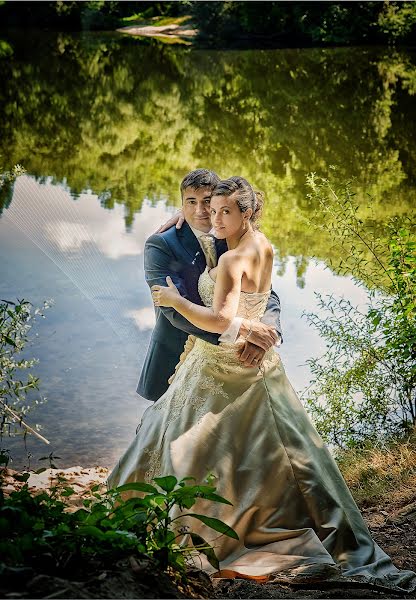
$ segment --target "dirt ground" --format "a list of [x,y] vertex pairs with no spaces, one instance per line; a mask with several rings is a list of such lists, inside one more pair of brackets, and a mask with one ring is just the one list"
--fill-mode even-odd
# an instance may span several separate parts
[[[95,572],[87,581],[70,581],[39,574],[27,582],[24,589],[9,590],[0,597],[9,598],[276,598],[407,598],[416,599],[416,592],[409,594],[399,593],[386,589],[370,587],[356,581],[339,583],[336,579],[319,580],[319,576],[312,576],[296,584],[283,573],[271,583],[259,583],[242,579],[214,579],[212,583],[204,573],[194,573],[187,588],[179,587],[166,575],[156,572],[152,563],[146,560],[137,563],[134,559],[125,564],[115,564],[114,568]],[[398,501],[397,497],[385,499],[381,506],[365,508],[361,511],[375,540],[392,559],[398,568],[416,571],[416,491]],[[27,484],[34,493],[48,487],[58,473],[64,475],[77,493],[70,498],[73,511],[82,505],[83,498],[94,484],[104,485],[109,471],[104,467],[84,468],[79,466],[68,469],[50,469],[39,475],[31,474]],[[2,489],[7,493],[23,485],[12,478],[14,471],[7,470]]]

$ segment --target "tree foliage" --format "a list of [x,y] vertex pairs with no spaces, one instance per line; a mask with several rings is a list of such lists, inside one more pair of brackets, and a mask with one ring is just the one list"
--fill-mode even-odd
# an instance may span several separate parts
[[111,30],[120,25],[120,18],[130,15],[143,19],[164,15],[173,16],[183,13],[190,13],[199,31],[200,37],[204,42],[215,46],[227,44],[241,44],[244,39],[251,44],[297,46],[302,45],[383,43],[388,42],[410,42],[416,27],[416,7],[414,3],[389,0],[362,2],[329,1],[306,2],[270,1],[250,2],[230,0],[216,1],[183,0],[177,1],[138,1],[96,0],[76,1],[50,0],[46,2],[11,1],[0,4],[2,22],[10,26],[26,25],[67,30]]
[[383,43],[390,42],[410,42],[416,30],[416,5],[412,2],[379,1],[359,2],[290,2],[282,1],[260,2],[226,1],[194,1],[190,3],[190,10],[203,39],[214,46],[219,43],[238,44],[246,37],[248,43],[281,44],[292,46],[306,45]]

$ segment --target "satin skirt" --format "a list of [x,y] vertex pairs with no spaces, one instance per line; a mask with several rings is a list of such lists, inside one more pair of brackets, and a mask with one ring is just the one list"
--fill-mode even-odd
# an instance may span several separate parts
[[[164,395],[144,413],[135,438],[109,476],[108,485],[112,487],[135,481],[148,481],[159,475],[192,476],[201,484],[212,473],[218,493],[232,502],[232,506],[199,499],[190,511],[222,519],[238,533],[239,541],[222,535],[195,519],[184,517],[182,524],[188,525],[214,547],[222,571],[255,578],[293,569],[299,571],[324,565],[336,568],[342,576],[363,578],[369,582],[409,591],[416,589],[416,573],[395,568],[389,557],[374,541],[331,454],[321,439],[287,378],[279,356],[273,349],[267,352],[261,368],[247,368],[240,365],[233,345],[214,346],[199,339],[191,338],[170,386]],[[216,571],[201,553],[198,566],[211,575]]]

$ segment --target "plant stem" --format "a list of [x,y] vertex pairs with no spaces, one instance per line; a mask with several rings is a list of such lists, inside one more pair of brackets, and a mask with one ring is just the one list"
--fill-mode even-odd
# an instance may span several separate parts
[[5,409],[13,418],[16,421],[21,425],[30,433],[31,433],[40,439],[40,440],[49,445],[51,443],[47,439],[37,432],[22,420],[20,416],[15,413],[10,408],[4,401],[0,399],[0,403],[2,404]]

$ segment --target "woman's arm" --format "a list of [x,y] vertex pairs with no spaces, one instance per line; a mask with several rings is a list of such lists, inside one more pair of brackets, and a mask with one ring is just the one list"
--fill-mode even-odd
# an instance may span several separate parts
[[237,313],[240,295],[243,270],[243,260],[231,253],[225,253],[219,258],[213,304],[212,308],[205,307],[194,304],[187,299],[182,297],[170,279],[167,279],[168,287],[152,286],[152,295],[157,306],[170,306],[182,315],[195,326],[212,333],[223,333],[229,326]]
[[[166,284],[166,278],[169,276],[180,293],[185,296],[187,292],[185,283],[179,273],[175,271],[171,266],[178,262],[164,236],[158,235],[152,235],[146,242],[144,252],[144,264],[146,281],[151,290],[156,285],[161,285]],[[197,336],[215,345],[218,345],[218,336],[197,328],[171,307],[160,307],[163,314],[173,326],[188,334]]]

